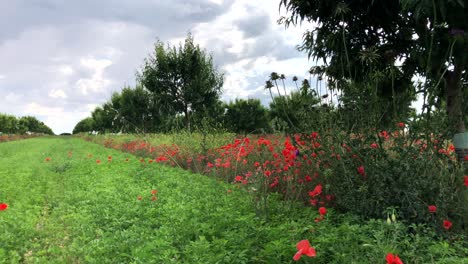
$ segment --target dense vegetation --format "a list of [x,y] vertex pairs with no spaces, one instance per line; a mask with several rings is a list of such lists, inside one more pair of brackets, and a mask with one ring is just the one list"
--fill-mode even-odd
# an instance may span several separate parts
[[[302,255],[301,262],[310,263],[383,263],[387,256],[397,255],[407,263],[463,263],[466,259],[467,249],[454,233],[448,233],[453,240],[449,244],[435,234],[432,228],[422,225],[405,226],[397,215],[389,224],[384,219],[364,221],[353,215],[336,213],[333,209],[319,209],[305,208],[299,204],[281,202],[276,195],[268,196],[270,218],[258,217],[252,207],[252,195],[239,184],[225,184],[210,178],[162,165],[124,153],[70,137],[33,139],[0,144],[1,171],[0,206],[0,263],[293,263],[293,256],[300,257],[295,246],[298,241],[308,240],[316,255],[314,260]],[[300,248],[306,249],[303,241]]]
[[39,133],[53,135],[53,131],[46,125],[42,122],[31,116],[26,116],[18,118],[12,115],[4,114],[0,114],[0,133],[11,134]]
[[[306,32],[300,49],[321,64],[308,69],[309,77],[303,80],[275,72],[266,77],[265,88],[272,100],[267,107],[254,98],[221,102],[223,74],[218,71],[211,55],[196,45],[191,34],[176,48],[158,41],[138,72],[135,87],[125,87],[75,126],[73,133],[114,150],[84,142],[72,137],[61,139],[39,139],[0,146],[8,162],[0,166],[6,179],[0,193],[0,226],[7,232],[7,237],[0,237],[0,256],[19,262],[58,260],[72,262],[108,262],[283,263],[293,260],[316,263],[406,263],[467,263],[468,189],[468,155],[456,150],[452,140],[455,133],[462,134],[468,123],[468,27],[467,7],[463,1],[405,1],[363,0],[359,1],[281,0],[279,5],[289,13],[278,21],[287,27],[305,22],[314,22],[314,29]],[[410,106],[419,95],[423,102],[422,113]],[[32,128],[18,125],[3,126],[8,134],[14,128],[24,132]],[[19,189],[29,189],[28,195],[19,195]],[[25,159],[32,162],[19,166]]]

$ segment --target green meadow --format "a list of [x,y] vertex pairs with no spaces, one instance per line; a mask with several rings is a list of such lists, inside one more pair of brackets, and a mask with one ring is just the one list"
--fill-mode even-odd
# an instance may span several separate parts
[[390,224],[382,220],[363,221],[352,215],[336,214],[330,209],[325,220],[315,223],[318,213],[310,208],[279,201],[272,195],[268,219],[257,215],[252,205],[251,195],[246,191],[208,177],[154,163],[142,162],[137,157],[76,138],[43,137],[0,144],[0,202],[8,204],[8,209],[0,211],[0,263],[290,263],[297,250],[295,246],[298,241],[308,239],[317,252],[315,259],[304,256],[299,261],[303,263],[384,263],[386,252],[395,252],[409,263],[467,263],[468,250],[462,246],[463,241],[449,243],[435,239],[435,234],[424,226],[406,226],[398,221]]

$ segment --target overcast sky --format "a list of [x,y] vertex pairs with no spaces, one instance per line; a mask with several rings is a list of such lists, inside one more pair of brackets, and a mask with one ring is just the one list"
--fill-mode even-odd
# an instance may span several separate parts
[[0,0],[0,112],[18,116],[33,115],[51,127],[55,133],[70,132],[78,121],[88,116],[94,108],[109,99],[111,94],[125,86],[135,84],[135,73],[142,65],[144,58],[150,54],[156,39],[178,45],[191,30],[196,43],[213,55],[215,64],[225,74],[223,100],[227,101],[236,98],[260,98],[265,104],[269,99],[269,95],[263,85],[272,71],[285,74],[289,79],[294,75],[302,78],[314,63],[308,61],[306,55],[297,51],[296,46],[301,43],[305,27],[287,29],[275,22],[280,16],[278,9],[278,1],[266,0],[100,0]]

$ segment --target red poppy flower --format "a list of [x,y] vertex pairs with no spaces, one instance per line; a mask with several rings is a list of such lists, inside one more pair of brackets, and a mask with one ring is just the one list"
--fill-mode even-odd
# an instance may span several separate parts
[[51,160],[51,159],[52,158],[48,157],[44,160],[47,162]]
[[319,213],[322,217],[323,216],[327,213],[327,209],[324,207],[320,207],[319,209]]
[[375,149],[379,148],[378,147],[377,143],[373,143],[369,146],[372,148]]
[[322,193],[322,189],[323,189],[321,184],[318,184],[314,189],[313,191],[308,192],[309,196],[314,197],[315,197],[321,194]]
[[430,213],[435,213],[437,209],[438,208],[434,205],[430,205],[429,204],[428,209]]
[[464,178],[464,185],[468,187],[468,175],[465,175]]
[[392,253],[388,253],[386,257],[387,264],[404,264],[401,260],[397,255],[393,255]]
[[151,200],[153,201],[157,200],[157,197],[156,196],[152,196]]
[[468,161],[468,155],[465,155],[464,160],[464,161]]
[[158,191],[158,190],[153,189],[151,192],[152,195],[156,195]]
[[296,247],[298,250],[296,254],[294,255],[293,260],[297,261],[300,259],[302,255],[306,255],[310,257],[314,257],[316,256],[316,252],[314,248],[310,246],[310,244],[308,240],[301,240],[301,241],[297,243]]
[[239,175],[238,174],[235,178],[235,181],[240,182],[243,180],[243,177]]
[[405,124],[403,122],[399,122],[398,125],[398,127],[403,128],[405,127]]
[[99,164],[101,162],[98,158],[98,160],[96,160],[96,163]]
[[6,210],[8,208],[8,204],[4,203],[0,203],[0,211]]
[[366,175],[364,166],[361,166],[357,168],[357,170],[360,175],[365,176]]
[[444,219],[443,224],[444,229],[449,230],[452,226],[452,222],[449,221],[449,220],[445,220]]

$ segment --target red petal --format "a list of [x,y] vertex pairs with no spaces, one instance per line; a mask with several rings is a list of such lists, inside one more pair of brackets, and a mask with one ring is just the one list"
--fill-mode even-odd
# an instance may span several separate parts
[[404,264],[401,260],[396,254],[394,260],[395,264]]
[[394,255],[392,253],[388,253],[386,257],[387,264],[392,264],[394,261]]
[[304,251],[308,249],[309,247],[310,249],[310,244],[308,240],[301,240],[301,241],[297,243],[296,248],[301,251],[301,250]]
[[294,255],[293,260],[297,261],[301,258],[302,254],[302,250],[300,250]]
[[316,256],[316,252],[314,248],[312,247],[311,246],[305,254],[310,257],[314,257]]

